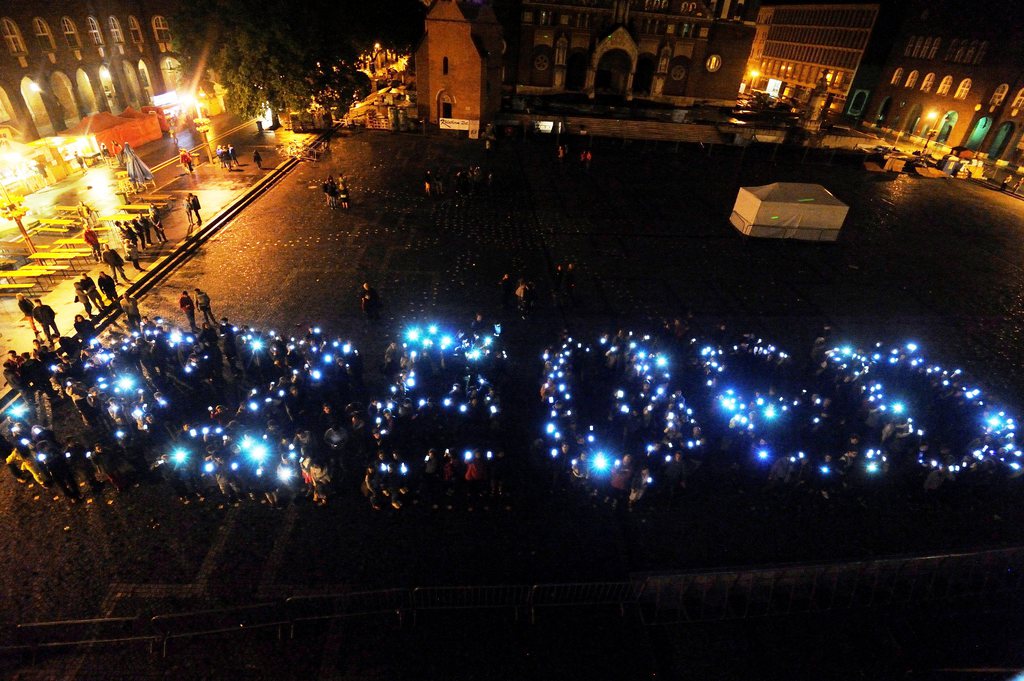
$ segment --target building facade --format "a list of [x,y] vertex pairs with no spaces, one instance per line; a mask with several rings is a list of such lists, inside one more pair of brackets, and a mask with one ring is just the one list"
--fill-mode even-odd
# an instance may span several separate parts
[[584,94],[591,98],[606,95],[686,106],[697,102],[734,103],[753,36],[753,23],[744,21],[749,4],[730,0],[700,1],[684,0],[522,0],[515,92],[520,95]]
[[504,46],[501,27],[491,7],[481,2],[460,2],[456,0],[436,0],[425,18],[425,33],[415,53],[418,114],[424,119],[437,125],[442,119],[488,123],[501,104],[501,83]]
[[[827,85],[827,105],[830,110],[842,111],[872,33],[879,11],[878,4],[803,5],[763,6],[758,13],[755,34],[744,82],[744,90],[764,91],[773,96],[804,102],[823,77]],[[852,102],[854,106],[864,107],[864,102]]]
[[73,126],[84,116],[101,111],[119,113],[129,106],[136,108],[151,104],[153,96],[177,88],[181,75],[181,65],[172,52],[168,3],[144,0],[98,0],[91,2],[68,0],[5,0],[0,9],[0,132],[19,141],[28,141],[54,134]]
[[970,5],[970,21],[965,21],[963,3],[946,0],[913,0],[883,71],[883,79],[868,104],[864,122],[877,128],[944,149],[964,147],[992,160],[1017,165],[1024,163],[1024,140],[1021,135],[1024,118],[1024,9],[1021,4],[979,0]]

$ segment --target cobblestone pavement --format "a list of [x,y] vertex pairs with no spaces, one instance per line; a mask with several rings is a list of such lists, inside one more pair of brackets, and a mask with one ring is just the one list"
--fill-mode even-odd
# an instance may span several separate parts
[[[722,319],[737,330],[755,330],[800,357],[824,322],[854,341],[914,339],[944,364],[962,364],[1007,402],[1018,404],[1024,376],[1018,350],[1024,325],[1021,224],[1024,203],[970,183],[907,177],[881,178],[827,156],[761,158],[756,150],[683,148],[595,141],[592,168],[556,165],[553,139],[500,143],[490,159],[477,143],[452,138],[357,133],[335,141],[330,157],[319,164],[303,164],[143,300],[143,311],[177,321],[180,290],[200,286],[211,295],[215,314],[242,323],[287,329],[313,321],[353,339],[368,354],[368,375],[391,335],[417,320],[465,320],[478,309],[503,321],[520,380],[519,391],[508,398],[525,417],[532,407],[539,350],[565,326],[579,332],[641,324],[692,309],[700,326]],[[309,591],[397,585],[577,581],[620,578],[631,570],[859,556],[886,551],[941,550],[1016,538],[1017,512],[997,523],[983,510],[916,525],[889,522],[891,508],[866,508],[850,520],[829,513],[794,526],[782,513],[739,516],[706,500],[698,515],[614,517],[527,489],[536,481],[524,470],[510,511],[499,506],[435,514],[423,509],[374,515],[353,492],[325,509],[177,505],[166,490],[144,486],[117,499],[99,498],[86,507],[70,508],[7,480],[0,491],[0,512],[8,524],[0,545],[6,565],[23,565],[0,576],[2,622],[162,611],[218,602],[242,602]],[[830,245],[742,240],[727,221],[738,186],[774,181],[819,181],[852,207],[840,243]],[[473,196],[425,197],[422,182],[425,170],[440,172],[474,163],[493,173],[493,184]],[[511,319],[500,311],[497,281],[504,271],[536,280],[542,304],[530,320]],[[580,300],[573,308],[552,300],[550,267],[568,260],[578,263]],[[328,210],[318,184],[327,173],[346,175],[353,194],[351,210]],[[370,280],[382,292],[386,312],[380,325],[368,326],[359,313],[357,288]],[[533,438],[524,420],[519,447]]]

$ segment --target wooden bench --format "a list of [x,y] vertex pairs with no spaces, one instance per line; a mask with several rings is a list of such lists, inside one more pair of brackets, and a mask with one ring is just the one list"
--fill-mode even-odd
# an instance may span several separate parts
[[33,283],[0,283],[0,290],[4,290],[17,291],[35,288],[37,284]]
[[139,195],[134,198],[138,201],[141,201],[147,203],[151,203],[168,202],[172,200],[173,196],[169,194],[148,194],[146,195]]

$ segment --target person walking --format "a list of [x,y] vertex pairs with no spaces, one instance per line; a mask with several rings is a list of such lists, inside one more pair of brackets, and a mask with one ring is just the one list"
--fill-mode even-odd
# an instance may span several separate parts
[[137,245],[133,242],[128,242],[125,246],[125,253],[127,260],[131,262],[138,272],[145,271],[139,264],[139,250]]
[[262,157],[258,149],[254,149],[252,157],[253,161],[259,170],[262,170]]
[[40,323],[47,338],[51,342],[56,338],[60,338],[60,333],[56,325],[55,320],[56,314],[52,307],[44,304],[40,298],[37,298],[32,312],[34,319]]
[[180,150],[179,161],[185,170],[191,175],[194,171],[194,161],[189,151],[184,148]]
[[373,321],[379,320],[380,316],[379,308],[381,303],[378,292],[367,282],[363,282],[360,300],[361,308],[368,320]]
[[109,300],[111,304],[118,298],[118,294],[116,290],[116,282],[110,275],[102,271],[98,275],[96,281],[100,291]]
[[83,231],[82,236],[83,240],[92,250],[94,258],[97,263],[101,262],[101,243],[98,235],[91,225],[86,225]]
[[194,290],[195,295],[194,300],[196,307],[202,312],[204,320],[209,323],[212,327],[217,327],[218,323],[211,310],[211,301],[207,293],[196,287]]
[[121,306],[125,313],[127,322],[130,328],[134,331],[139,331],[141,327],[142,319],[141,313],[136,299],[126,293],[121,298]]
[[24,319],[28,321],[35,336],[39,335],[38,329],[35,323],[34,310],[34,306],[31,300],[26,297],[23,293],[16,294],[17,304],[22,314]]
[[96,305],[98,309],[102,311],[105,306],[94,281],[87,273],[83,272],[78,282],[81,284],[81,289],[77,285],[75,290],[81,290],[90,301]]
[[227,145],[227,155],[231,166],[236,167],[240,167],[240,165],[237,158],[236,151],[232,144]]
[[115,283],[118,281],[118,273],[121,277],[127,284],[132,282],[127,276],[123,268],[124,264],[124,260],[117,251],[111,249],[109,245],[103,245],[102,258],[103,262],[107,264],[110,269],[110,273]]
[[179,307],[185,315],[189,323],[190,329],[193,333],[197,332],[195,309],[195,304],[193,300],[189,295],[188,290],[183,290],[181,297],[179,299]]

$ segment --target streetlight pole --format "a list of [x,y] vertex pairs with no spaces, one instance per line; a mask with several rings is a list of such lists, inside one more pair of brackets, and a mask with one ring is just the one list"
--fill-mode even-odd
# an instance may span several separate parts
[[16,197],[17,200],[12,200],[4,185],[0,181],[0,190],[2,190],[4,198],[4,202],[0,209],[0,214],[7,219],[15,222],[19,230],[31,253],[38,252],[22,222],[22,217],[28,212],[24,205],[24,197]]

